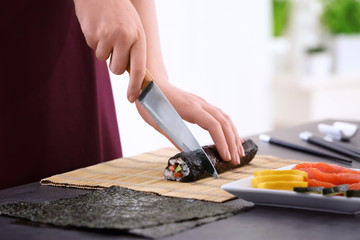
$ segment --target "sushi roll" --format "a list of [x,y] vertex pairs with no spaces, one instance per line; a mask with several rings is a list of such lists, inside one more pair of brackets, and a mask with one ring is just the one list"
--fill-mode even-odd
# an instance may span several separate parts
[[[192,182],[204,178],[211,176],[208,172],[206,172],[202,163],[202,151],[200,150],[190,152],[183,152],[179,153],[172,157],[168,161],[168,166],[165,168],[164,175],[165,180],[170,180],[184,182]],[[234,165],[229,161],[223,161],[216,149],[215,145],[204,146],[203,149],[206,153],[213,164],[216,170],[219,174],[228,170],[240,167],[249,163],[255,156],[257,152],[258,148],[256,144],[250,139],[244,141],[243,145],[245,152],[245,156],[241,157],[239,165]]]

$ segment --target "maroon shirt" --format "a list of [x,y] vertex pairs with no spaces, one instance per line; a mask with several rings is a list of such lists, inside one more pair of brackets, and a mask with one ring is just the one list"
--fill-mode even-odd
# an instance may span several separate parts
[[45,0],[7,0],[1,2],[0,25],[1,36],[0,43],[0,189],[39,180],[45,177],[120,157],[122,155],[112,92],[108,70],[105,62],[101,62],[96,59],[93,52],[87,45],[74,11],[74,5],[72,0],[51,1]]

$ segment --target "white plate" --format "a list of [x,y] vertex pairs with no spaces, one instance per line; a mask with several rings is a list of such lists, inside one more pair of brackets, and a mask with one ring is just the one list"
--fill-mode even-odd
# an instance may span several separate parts
[[[223,185],[221,188],[240,198],[253,202],[257,205],[261,205],[281,207],[294,208],[329,212],[347,214],[356,214],[360,213],[360,198],[354,197],[350,198],[342,196],[324,196],[320,194],[314,194],[298,193],[293,191],[277,190],[259,189],[251,187],[251,180],[252,176]],[[291,169],[295,164],[278,169]],[[354,169],[359,171],[360,169]]]

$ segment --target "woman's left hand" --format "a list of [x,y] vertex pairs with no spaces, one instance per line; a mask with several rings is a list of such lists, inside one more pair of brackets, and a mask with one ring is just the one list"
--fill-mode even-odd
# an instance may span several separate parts
[[[240,157],[245,155],[242,145],[243,141],[238,134],[235,126],[229,116],[220,109],[210,104],[203,99],[195,95],[175,87],[168,82],[162,82],[160,87],[165,95],[182,118],[187,121],[198,125],[208,131],[214,142],[219,153],[224,161],[230,161],[235,165],[240,164]],[[152,126],[158,131],[164,135],[176,146],[176,145],[158,125],[139,103],[137,102],[137,107],[140,114],[146,122]]]

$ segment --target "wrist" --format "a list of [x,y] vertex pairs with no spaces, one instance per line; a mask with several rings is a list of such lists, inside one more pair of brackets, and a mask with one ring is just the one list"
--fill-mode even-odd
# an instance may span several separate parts
[[156,68],[151,66],[147,66],[147,68],[150,73],[157,84],[160,88],[167,86],[169,84],[170,84],[168,80],[168,75],[165,69],[161,70],[163,69]]

